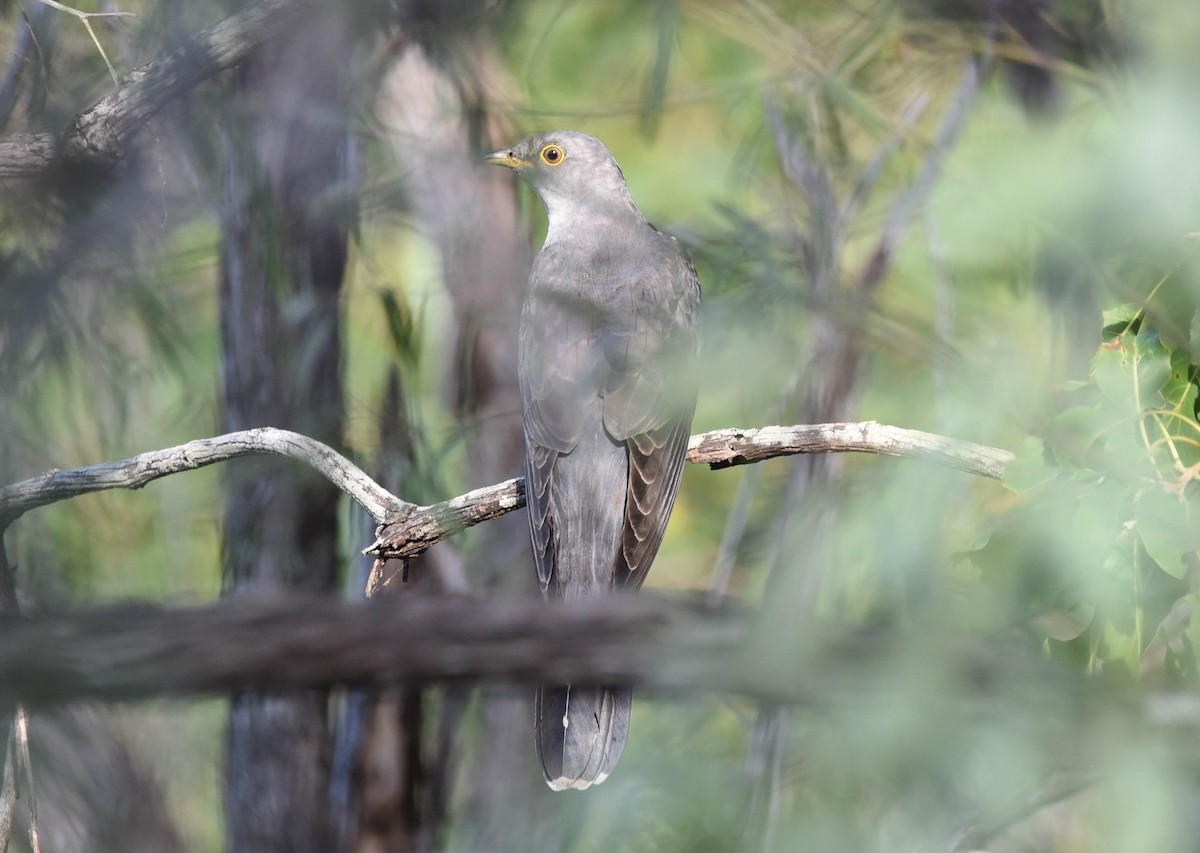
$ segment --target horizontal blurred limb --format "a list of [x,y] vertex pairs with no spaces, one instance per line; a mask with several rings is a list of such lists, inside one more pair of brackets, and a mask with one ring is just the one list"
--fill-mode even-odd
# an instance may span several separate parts
[[[189,442],[183,445],[145,453],[129,459],[65,471],[51,470],[31,479],[0,488],[0,532],[27,511],[55,502],[107,489],[137,489],[161,477],[244,456],[270,453],[290,457],[310,465],[364,508],[378,524],[376,540],[362,552],[379,560],[368,584],[368,594],[384,584],[382,560],[412,558],[454,533],[525,506],[523,479],[516,478],[428,506],[417,506],[392,495],[342,455],[317,440],[287,430],[265,427]],[[862,452],[930,461],[980,476],[999,478],[1013,455],[1005,450],[870,421],[866,422],[764,427],[753,429],[725,428],[691,437],[687,461],[720,469],[788,455],[836,452]]]
[[533,598],[492,598],[389,596],[351,603],[324,598],[244,596],[204,606],[180,608],[137,606],[102,607],[69,614],[39,615],[6,620],[0,627],[0,705],[19,700],[32,708],[86,698],[116,700],[274,689],[483,679],[531,683],[560,680],[653,684],[666,689],[709,688],[736,693],[760,693],[777,701],[800,699],[801,686],[781,690],[764,677],[760,686],[748,681],[746,666],[732,665],[745,651],[749,622],[740,607],[708,607],[695,598],[649,594],[562,603]]
[[201,32],[131,72],[115,90],[79,115],[63,134],[25,133],[0,137],[0,179],[32,178],[62,165],[110,167],[123,159],[133,138],[156,113],[192,87],[245,59],[256,46],[274,37],[303,16],[313,0],[263,0]]

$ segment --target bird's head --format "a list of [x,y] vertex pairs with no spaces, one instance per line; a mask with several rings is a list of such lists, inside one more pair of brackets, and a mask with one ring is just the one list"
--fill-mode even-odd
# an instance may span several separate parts
[[620,168],[604,143],[588,135],[573,131],[556,131],[530,137],[509,148],[489,153],[484,159],[485,163],[509,167],[530,184],[547,208],[553,230],[557,219],[573,220],[590,217],[606,220],[619,220],[631,217],[641,220],[641,216],[632,200]]

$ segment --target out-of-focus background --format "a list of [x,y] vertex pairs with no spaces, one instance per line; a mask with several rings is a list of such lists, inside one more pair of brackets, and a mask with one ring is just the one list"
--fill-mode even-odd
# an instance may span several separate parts
[[[704,287],[704,341],[696,428],[873,420],[1013,450],[1003,484],[917,461],[863,455],[795,457],[720,472],[690,467],[648,586],[733,597],[755,610],[767,643],[760,674],[809,699],[787,709],[709,693],[636,696],[630,744],[611,779],[584,794],[550,794],[535,767],[526,688],[457,689],[153,702],[34,715],[32,734],[44,850],[822,850],[1169,851],[1194,849],[1200,811],[1200,716],[1193,613],[1200,581],[1200,431],[1196,419],[1200,326],[1200,18],[1193,0],[627,0],[324,3],[297,17],[274,0],[244,61],[172,96],[112,165],[63,165],[0,183],[0,473],[3,483],[261,424],[289,427],[336,445],[403,498],[428,504],[520,473],[514,335],[525,276],[546,224],[541,205],[506,172],[479,167],[480,154],[552,128],[585,130],[609,144],[646,216],[689,247]],[[241,461],[43,508],[19,520],[4,537],[29,612],[133,599],[180,605],[279,586],[359,597],[370,524],[329,488],[279,460]],[[59,133],[130,71],[162,55],[186,56],[193,35],[252,6],[191,0],[79,1],[81,13],[129,11],[136,17],[84,17],[38,0],[0,0],[0,129]],[[459,534],[415,563],[400,596],[533,591],[522,514]],[[814,668],[806,648],[843,648]]]

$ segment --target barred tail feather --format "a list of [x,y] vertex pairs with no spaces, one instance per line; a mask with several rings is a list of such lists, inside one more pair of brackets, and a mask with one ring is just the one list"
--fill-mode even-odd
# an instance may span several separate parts
[[615,765],[627,741],[632,701],[631,690],[567,686],[539,686],[536,696],[535,734],[537,749],[547,783],[553,790],[582,789],[604,781]]

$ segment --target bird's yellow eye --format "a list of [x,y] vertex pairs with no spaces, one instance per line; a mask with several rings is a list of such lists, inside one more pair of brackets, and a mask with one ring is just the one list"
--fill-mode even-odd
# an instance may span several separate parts
[[541,160],[548,165],[552,166],[556,166],[562,163],[566,156],[564,151],[558,144],[548,144],[541,149],[540,154]]

